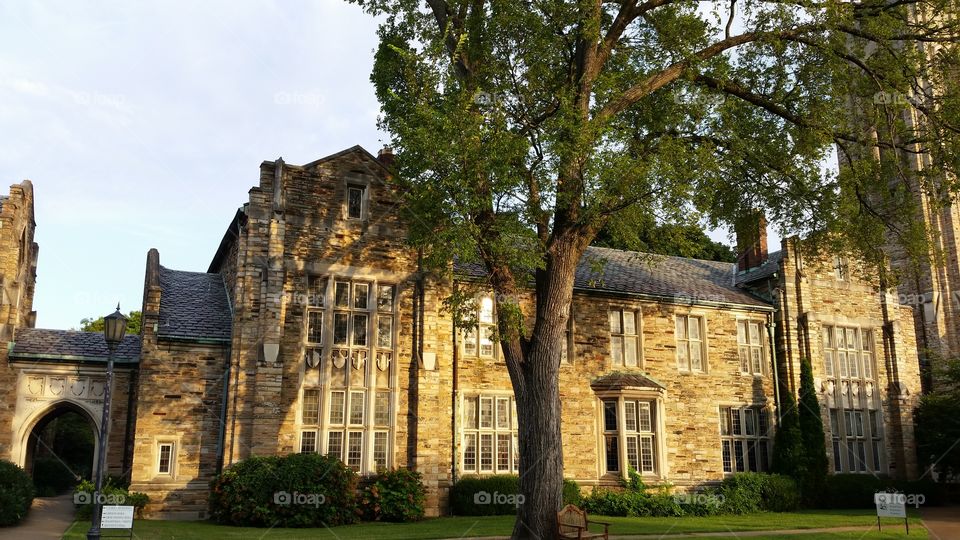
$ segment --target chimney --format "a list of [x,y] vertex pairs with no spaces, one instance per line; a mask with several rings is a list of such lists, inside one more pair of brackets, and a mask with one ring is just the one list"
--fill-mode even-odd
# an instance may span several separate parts
[[391,146],[384,146],[379,152],[377,158],[384,166],[388,168],[392,167],[395,163],[395,156],[393,150]]
[[762,211],[757,210],[743,217],[735,226],[737,245],[737,259],[738,271],[743,272],[760,266],[768,259],[767,237],[766,232],[767,222]]

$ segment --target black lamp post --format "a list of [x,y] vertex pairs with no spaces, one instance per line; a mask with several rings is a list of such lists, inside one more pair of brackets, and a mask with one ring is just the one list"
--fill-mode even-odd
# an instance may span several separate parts
[[116,311],[104,318],[104,337],[108,347],[108,356],[101,425],[97,461],[97,469],[96,486],[93,499],[92,525],[87,535],[88,540],[99,540],[101,536],[100,524],[102,512],[102,492],[106,463],[106,456],[109,436],[112,378],[113,378],[114,352],[123,339],[126,331],[127,319],[120,311],[119,303]]

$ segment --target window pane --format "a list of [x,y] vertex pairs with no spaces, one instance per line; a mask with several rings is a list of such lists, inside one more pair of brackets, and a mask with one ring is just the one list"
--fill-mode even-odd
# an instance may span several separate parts
[[319,418],[319,390],[304,390],[303,396],[302,413],[302,421],[304,425],[317,425]]
[[761,440],[758,445],[759,451],[759,472],[765,472],[769,471],[769,459],[768,450],[769,446],[766,440]]
[[349,307],[349,294],[350,284],[347,282],[336,282],[335,287],[335,305],[338,307]]
[[390,316],[378,316],[378,346],[382,348],[392,348],[392,343],[393,331],[392,326],[393,318]]
[[737,321],[737,332],[738,344],[747,344],[748,340],[746,327],[747,325],[747,321]]
[[640,458],[640,453],[638,439],[636,436],[629,436],[626,438],[627,460],[628,465],[637,471],[641,471]]
[[619,472],[620,470],[619,460],[618,437],[617,435],[607,435],[605,438],[606,464],[606,470],[609,472]]
[[393,311],[394,295],[394,286],[390,285],[379,285],[377,299],[377,308],[381,311]]
[[477,434],[464,434],[464,471],[477,471]]
[[159,448],[159,455],[158,472],[162,474],[167,474],[171,473],[172,454],[173,444],[161,444]]
[[768,435],[768,424],[767,411],[761,407],[758,412],[759,434],[760,436],[764,437]]
[[620,311],[610,311],[608,315],[609,319],[610,330],[611,334],[622,334],[621,313]]
[[362,462],[363,432],[352,431],[348,433],[348,439],[347,458],[346,465],[355,470],[359,470],[361,466]]
[[760,324],[756,322],[752,322],[749,324],[750,328],[750,343],[754,345],[761,345],[760,330]]
[[859,368],[858,363],[859,355],[853,352],[849,352],[847,356],[849,364],[849,376],[855,378],[859,377]]
[[720,425],[721,435],[727,436],[731,434],[730,421],[730,408],[726,407],[722,407],[720,410]]
[[347,313],[334,313],[334,345],[343,345],[347,344],[349,317]]
[[301,433],[300,453],[312,453],[316,452],[317,448],[316,447],[317,435],[316,431],[305,431]]
[[841,448],[841,444],[838,440],[834,440],[833,445],[834,472],[842,472]]
[[322,320],[323,312],[319,311],[310,311],[308,314],[308,342],[315,344],[322,344],[322,327],[323,323]]
[[465,398],[464,403],[464,424],[466,429],[475,429],[478,427],[477,408],[477,402],[478,398],[474,397]]
[[615,431],[618,429],[617,424],[617,401],[603,401],[604,413],[604,419],[605,431]]
[[827,349],[824,353],[824,366],[825,372],[827,377],[834,377],[833,356],[833,352]]
[[473,330],[468,330],[464,332],[464,354],[467,356],[477,356],[477,333]]
[[351,218],[360,218],[362,215],[362,210],[363,188],[351,187],[348,190],[348,216]]
[[646,436],[644,437],[640,437],[641,451],[641,472],[654,472],[654,454],[653,441],[652,437]]
[[368,309],[369,284],[363,283],[356,283],[354,286],[354,309]]
[[677,339],[683,340],[687,339],[686,320],[685,316],[676,316],[676,335]]
[[744,422],[745,434],[748,436],[756,436],[756,428],[755,423],[754,410],[748,408],[743,410],[744,418]]
[[846,348],[845,334],[844,330],[841,328],[835,328],[836,348]]
[[740,440],[734,440],[734,459],[737,472],[745,472],[745,467],[744,456],[745,450],[744,445],[744,441]]
[[510,402],[509,398],[496,398],[496,425],[497,429],[509,429],[510,427],[509,421],[510,417],[510,410],[509,408]]
[[762,374],[762,360],[761,349],[758,347],[754,347],[752,350],[752,369],[753,373],[758,374]]
[[375,424],[378,426],[389,426],[390,400],[390,392],[377,392],[375,400]]
[[364,392],[351,392],[350,401],[350,425],[362,425],[364,421],[364,411],[365,407],[364,400],[365,395]]
[[479,321],[482,323],[493,323],[494,319],[493,312],[494,306],[492,297],[485,296],[480,299],[479,314]]
[[731,449],[732,441],[724,440],[722,443],[722,454],[723,472],[733,472],[732,465],[732,460]]
[[688,342],[684,341],[680,341],[677,345],[677,351],[678,365],[680,369],[687,370],[689,369],[688,351]]
[[378,469],[387,468],[387,452],[388,434],[385,432],[375,432],[374,435],[373,456],[374,464]]
[[700,340],[700,317],[689,317],[688,330],[690,340]]
[[623,321],[623,333],[629,335],[636,335],[637,333],[635,321],[635,313],[631,311],[622,311]]
[[493,428],[493,402],[492,398],[480,398],[480,428]]
[[637,404],[633,401],[627,401],[624,403],[625,415],[625,430],[629,432],[633,432],[637,431]]
[[652,431],[652,416],[650,403],[638,403],[638,409],[639,431],[648,433]]
[[849,349],[856,349],[858,342],[856,332],[856,330],[852,329],[846,329],[846,347]]
[[344,421],[345,393],[342,391],[331,392],[331,403],[330,407],[329,420],[331,424],[342,425]]
[[748,441],[747,460],[747,466],[749,471],[758,472],[757,449],[757,445],[755,441]]
[[833,330],[833,326],[824,326],[823,330],[824,346],[826,348],[834,348]]
[[494,354],[493,342],[491,338],[492,332],[492,327],[482,327],[482,332],[480,338],[480,356],[485,357],[492,358]]
[[624,355],[624,364],[627,366],[638,366],[637,337],[627,337],[623,339],[625,344]]
[[325,298],[327,282],[326,278],[315,277],[309,279],[308,296],[308,305],[314,307],[323,307]]
[[343,432],[329,432],[328,434],[327,455],[343,460]]
[[510,456],[511,436],[509,433],[498,433],[497,436],[496,448],[497,462],[496,466],[498,471],[503,472],[508,472],[511,468]]
[[864,378],[869,379],[873,379],[873,354],[866,352],[862,354],[863,366],[863,374]]
[[879,472],[881,468],[881,446],[880,441],[874,440],[872,444],[873,466],[873,470]]
[[355,314],[353,317],[353,345],[363,346],[367,346],[367,322],[368,316],[366,315]]
[[731,411],[732,415],[731,416],[732,424],[731,422],[732,431],[733,435],[742,435],[741,422],[741,411],[738,409],[732,409]]
[[691,369],[696,370],[703,370],[701,354],[702,356],[702,350],[699,342],[690,342],[690,363]]
[[615,336],[611,338],[611,357],[615,365],[623,365],[623,337]]
[[846,351],[839,351],[838,354],[837,362],[839,366],[840,370],[840,377],[847,377],[847,368]]
[[746,346],[739,346],[738,352],[740,363],[740,368],[741,372],[746,373],[750,373],[750,347]]
[[493,434],[480,434],[480,471],[493,471],[493,455],[494,451],[493,446]]

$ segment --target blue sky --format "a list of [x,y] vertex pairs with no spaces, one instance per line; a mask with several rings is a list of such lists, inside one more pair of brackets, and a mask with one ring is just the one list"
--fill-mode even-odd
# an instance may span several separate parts
[[[376,21],[351,4],[339,0],[106,2],[0,0],[0,179],[4,195],[8,185],[30,178],[36,191],[37,235],[40,251],[35,305],[39,328],[76,328],[81,318],[109,313],[119,300],[124,311],[140,309],[146,252],[156,246],[164,266],[185,270],[205,271],[235,210],[247,199],[247,190],[258,182],[259,162],[280,157],[299,165],[359,143],[375,154],[387,137],[376,129],[378,107],[369,79],[376,39]],[[722,231],[711,235],[726,241]]]

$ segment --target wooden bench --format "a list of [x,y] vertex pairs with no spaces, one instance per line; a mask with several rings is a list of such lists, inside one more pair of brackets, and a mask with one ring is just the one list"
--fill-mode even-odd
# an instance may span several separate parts
[[[608,531],[609,523],[593,521],[588,520],[586,512],[571,504],[567,504],[558,514],[558,531],[560,539],[575,539],[580,540],[598,538],[602,538],[608,540]],[[603,533],[591,532],[588,529],[589,524],[603,525],[604,529]]]

